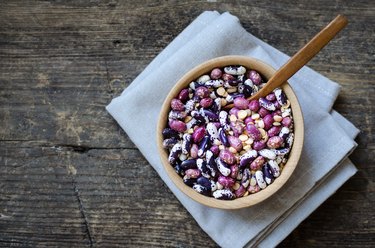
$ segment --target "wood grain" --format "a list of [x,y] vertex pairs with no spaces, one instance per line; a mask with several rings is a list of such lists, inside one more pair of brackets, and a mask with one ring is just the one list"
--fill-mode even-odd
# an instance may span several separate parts
[[339,13],[348,17],[350,24],[320,53],[308,64],[314,69],[331,79],[340,83],[342,89],[334,107],[357,126],[361,131],[357,139],[358,147],[350,157],[360,171],[353,177],[286,238],[279,247],[375,247],[374,187],[374,162],[375,150],[374,139],[375,113],[374,33],[371,28],[375,26],[375,3],[366,0],[308,1],[248,1],[121,1],[114,0],[94,1],[30,1],[12,0],[0,2],[0,242],[0,246],[39,247],[213,247],[217,246],[202,230],[172,194],[127,136],[104,109],[114,96],[118,96],[164,47],[204,10],[228,11],[239,17],[244,28],[287,54],[294,54],[309,38],[308,34],[315,33]]

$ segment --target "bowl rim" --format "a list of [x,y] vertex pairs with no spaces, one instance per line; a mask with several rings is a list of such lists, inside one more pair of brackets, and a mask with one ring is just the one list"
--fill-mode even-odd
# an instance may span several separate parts
[[274,180],[274,182],[258,192],[244,197],[237,198],[233,200],[222,200],[200,194],[190,187],[185,184],[180,176],[175,171],[168,161],[168,155],[167,151],[163,146],[163,141],[162,130],[167,126],[167,117],[170,110],[170,101],[184,88],[188,87],[189,83],[200,76],[210,72],[213,68],[231,65],[242,65],[249,69],[253,69],[257,71],[265,78],[270,78],[276,71],[272,66],[258,59],[252,57],[235,55],[217,57],[204,62],[196,66],[181,77],[169,92],[163,103],[159,116],[156,133],[157,137],[157,144],[159,156],[163,165],[164,169],[169,177],[177,187],[182,192],[197,202],[210,207],[222,209],[237,209],[252,206],[261,202],[268,198],[275,193],[288,181],[296,167],[300,158],[302,151],[304,139],[304,125],[302,113],[298,100],[292,88],[290,87],[288,82],[284,83],[281,87],[290,101],[293,115],[294,125],[294,142],[287,161],[279,177]]

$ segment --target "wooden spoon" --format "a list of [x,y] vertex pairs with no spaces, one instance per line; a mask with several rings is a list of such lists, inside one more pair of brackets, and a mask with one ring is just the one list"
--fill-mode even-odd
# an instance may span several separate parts
[[[280,86],[295,74],[300,69],[315,56],[318,52],[334,38],[336,34],[342,30],[347,24],[348,22],[347,18],[341,15],[339,15],[332,21],[314,37],[292,57],[280,68],[276,72],[268,81],[263,88],[253,95],[247,98],[249,100],[258,99],[267,95],[274,89]],[[224,107],[225,109],[229,109],[233,107],[233,104],[229,104]]]

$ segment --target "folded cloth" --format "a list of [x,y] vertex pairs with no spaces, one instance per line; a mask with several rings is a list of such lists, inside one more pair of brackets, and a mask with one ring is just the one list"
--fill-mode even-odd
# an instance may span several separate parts
[[206,11],[199,16],[159,54],[119,97],[115,98],[107,107],[108,111],[125,131],[166,184],[195,219],[202,229],[221,247],[238,247],[259,245],[264,247],[275,246],[283,239],[302,221],[357,171],[347,157],[356,146],[354,139],[359,132],[353,125],[338,113],[331,109],[340,89],[339,85],[305,66],[288,81],[298,97],[304,117],[305,129],[305,143],[300,161],[291,178],[277,193],[262,203],[241,210],[223,210],[206,207],[192,200],[177,189],[164,170],[158,154],[155,131],[161,106],[167,94],[181,76],[197,65],[209,59],[226,55],[244,55],[260,59],[277,69],[289,58],[288,56],[250,34],[241,25],[238,18],[228,13],[220,14],[214,11]]

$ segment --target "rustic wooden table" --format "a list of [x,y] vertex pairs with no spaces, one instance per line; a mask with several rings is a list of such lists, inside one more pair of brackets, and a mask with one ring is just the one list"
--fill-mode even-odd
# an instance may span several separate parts
[[375,152],[374,133],[375,75],[374,71],[375,5],[373,1],[353,1],[349,0],[327,1],[292,0],[278,1],[128,1],[106,0],[76,1],[60,0],[56,1],[0,1],[0,246],[42,247],[47,246],[70,247],[93,246],[152,247],[156,246],[177,247],[216,247],[215,243],[205,234],[172,194],[128,137],[106,111],[105,107],[113,97],[118,96],[158,53],[196,17],[204,10],[228,11],[238,16],[246,29],[287,54],[292,54],[338,13],[346,15],[351,23],[328,47],[309,63],[312,68],[340,84],[343,88],[334,107],[361,130],[357,139],[358,147],[350,157],[360,171],[355,175],[284,240],[279,247],[375,247],[374,184],[374,160]]

